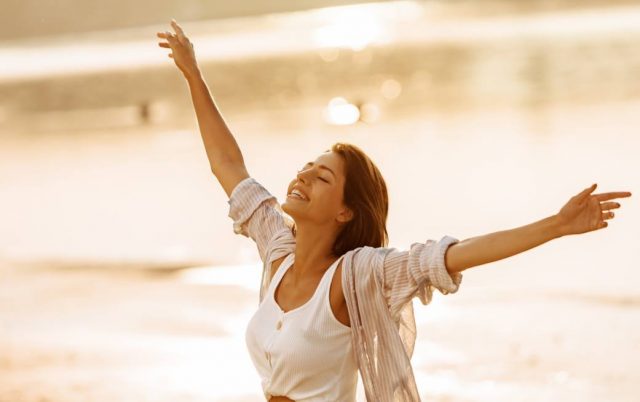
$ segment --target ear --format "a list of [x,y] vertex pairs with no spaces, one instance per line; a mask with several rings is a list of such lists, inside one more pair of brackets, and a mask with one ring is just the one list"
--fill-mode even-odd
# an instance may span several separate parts
[[344,207],[339,213],[336,219],[342,224],[346,223],[352,219],[353,219],[353,212],[350,208],[346,207]]

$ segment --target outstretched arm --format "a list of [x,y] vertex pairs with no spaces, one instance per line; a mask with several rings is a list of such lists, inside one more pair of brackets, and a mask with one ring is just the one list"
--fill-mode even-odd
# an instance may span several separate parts
[[596,188],[594,184],[573,197],[562,208],[558,213],[527,225],[508,230],[500,231],[467,239],[450,246],[445,255],[445,265],[450,273],[459,272],[469,268],[509,257],[540,245],[550,240],[567,235],[584,233],[604,228],[609,225],[603,220],[613,218],[614,214],[610,209],[620,208],[620,204],[616,202],[600,202],[622,197],[631,197],[631,192],[615,192],[596,194],[589,194]]
[[216,106],[196,61],[193,45],[174,19],[171,24],[176,33],[167,32],[158,32],[156,36],[166,39],[167,42],[159,42],[160,47],[170,48],[172,52],[168,56],[174,59],[176,66],[180,69],[188,83],[200,130],[211,169],[221,184],[228,197],[239,182],[249,176],[245,166],[242,154],[236,141]]

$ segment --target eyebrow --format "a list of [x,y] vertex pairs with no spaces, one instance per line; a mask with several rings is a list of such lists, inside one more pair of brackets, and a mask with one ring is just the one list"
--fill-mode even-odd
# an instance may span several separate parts
[[[329,171],[333,174],[334,178],[336,177],[335,173],[331,169],[324,165],[320,164],[319,163],[318,167],[321,168],[325,169]],[[310,165],[314,165],[314,163],[310,161],[305,164],[305,166]]]

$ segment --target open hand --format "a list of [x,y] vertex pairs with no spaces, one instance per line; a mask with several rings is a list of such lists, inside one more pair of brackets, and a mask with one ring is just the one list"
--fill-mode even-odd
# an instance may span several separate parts
[[180,26],[173,18],[170,24],[175,31],[175,34],[169,31],[161,32],[157,32],[157,37],[166,39],[166,42],[158,42],[159,46],[162,47],[171,49],[171,53],[167,56],[173,58],[176,65],[182,72],[187,79],[199,73],[199,69],[196,60],[193,45]]
[[583,233],[607,227],[608,223],[605,219],[612,219],[615,213],[609,210],[620,208],[620,204],[616,202],[602,202],[622,197],[627,197],[631,196],[631,192],[613,192],[597,194],[591,194],[598,185],[594,184],[570,199],[557,214],[558,222],[562,235],[577,234]]

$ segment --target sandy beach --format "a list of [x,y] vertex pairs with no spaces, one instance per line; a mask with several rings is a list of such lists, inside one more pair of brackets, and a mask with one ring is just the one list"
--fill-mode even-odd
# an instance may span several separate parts
[[[243,331],[257,301],[257,289],[239,283],[257,283],[259,265],[227,268],[155,269],[83,269],[76,267],[4,266],[0,272],[0,402],[147,401],[220,401],[249,402],[262,400],[258,379],[244,345]],[[521,289],[490,290],[480,279],[481,273],[470,272],[458,294],[445,297],[437,293],[429,306],[414,301],[419,335],[412,361],[423,399],[433,401],[532,401],[600,401],[633,402],[637,396],[640,367],[637,351],[640,335],[638,324],[640,298],[585,295]],[[357,401],[364,401],[360,383]]]

